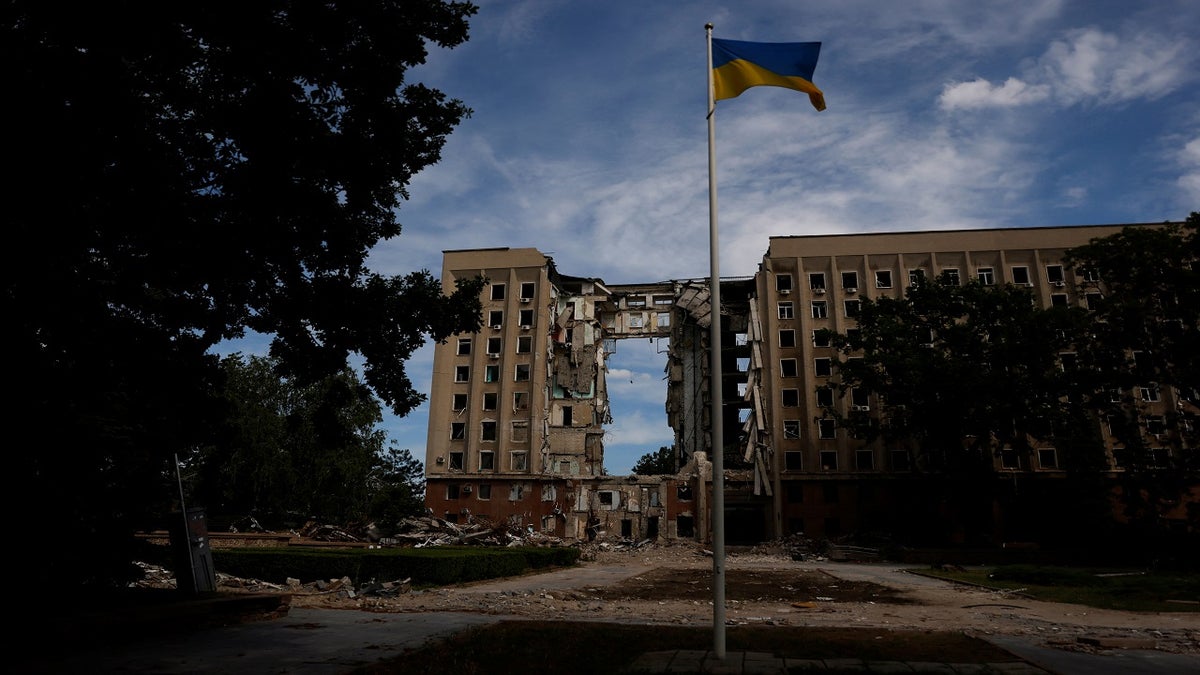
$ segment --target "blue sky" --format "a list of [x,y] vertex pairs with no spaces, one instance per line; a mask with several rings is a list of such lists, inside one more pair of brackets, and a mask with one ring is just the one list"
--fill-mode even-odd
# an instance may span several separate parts
[[[622,283],[703,277],[709,274],[705,23],[714,23],[714,37],[767,42],[822,41],[814,82],[824,91],[828,109],[818,114],[800,92],[761,86],[718,104],[715,119],[721,275],[751,276],[773,235],[1178,221],[1200,208],[1200,2],[1189,0],[1140,1],[834,0],[717,2],[594,0],[482,0],[467,43],[453,50],[437,50],[411,77],[463,101],[475,111],[449,138],[440,163],[417,176],[398,215],[404,232],[372,250],[370,266],[385,275],[441,267],[441,250],[498,246],[535,247],[551,255],[562,272]],[[609,374],[615,421],[606,437],[606,469],[625,474],[638,457],[672,441],[663,410],[665,358],[647,341],[624,341]],[[424,457],[425,407],[406,418],[386,420],[391,441]],[[433,350],[426,346],[409,365],[412,381],[428,390]]]

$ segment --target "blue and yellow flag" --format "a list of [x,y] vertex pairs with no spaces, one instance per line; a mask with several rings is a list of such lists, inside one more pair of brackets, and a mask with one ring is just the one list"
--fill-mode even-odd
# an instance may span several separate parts
[[779,43],[748,42],[713,38],[712,51],[715,100],[735,98],[750,87],[763,85],[784,87],[807,93],[814,107],[819,111],[826,109],[823,94],[812,82],[821,42]]

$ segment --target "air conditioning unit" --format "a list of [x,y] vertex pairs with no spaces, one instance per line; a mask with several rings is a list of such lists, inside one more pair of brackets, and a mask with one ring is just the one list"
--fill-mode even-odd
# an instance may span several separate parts
[[1065,286],[1065,281],[1060,280],[1058,281],[1053,282],[1055,286],[1060,288]]
[[491,359],[498,359],[500,355],[497,353],[489,353],[487,356]]
[[436,459],[436,463],[440,465],[444,464],[445,462],[445,457],[443,456],[438,456]]
[[870,409],[870,405],[854,405],[852,407],[854,411],[868,412]]
[[532,298],[520,298],[520,302],[523,303],[530,303],[532,302]]
[[858,288],[854,288],[853,287],[849,288],[846,288],[845,291],[848,294],[853,294],[857,293]]
[[473,489],[471,485],[464,485],[462,488],[461,492],[465,494],[469,494],[471,493]]
[[792,292],[790,288],[782,288],[784,289],[779,289],[779,294],[784,295],[788,295]]
[[531,325],[521,325],[520,328],[521,330],[526,331],[531,329]]
[[826,289],[822,288],[815,288],[813,289],[812,290],[814,295],[823,295],[826,293]]
[[494,325],[492,327],[493,330],[500,330],[502,329],[502,325],[498,324]]

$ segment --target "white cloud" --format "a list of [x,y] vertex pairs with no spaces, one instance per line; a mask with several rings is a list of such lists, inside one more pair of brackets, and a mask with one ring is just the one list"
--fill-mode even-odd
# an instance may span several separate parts
[[1186,143],[1179,153],[1179,162],[1183,172],[1176,182],[1182,191],[1185,204],[1191,204],[1192,210],[1200,211],[1200,136]]
[[1009,107],[1039,103],[1050,96],[1049,86],[1043,85],[1031,85],[1010,76],[1001,86],[996,86],[983,79],[948,85],[944,89],[939,98],[939,106],[945,110],[982,108],[989,107]]

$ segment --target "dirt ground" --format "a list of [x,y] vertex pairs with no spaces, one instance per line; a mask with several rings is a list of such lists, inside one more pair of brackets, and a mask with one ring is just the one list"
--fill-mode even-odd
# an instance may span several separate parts
[[[768,625],[843,626],[965,632],[972,635],[1020,635],[1050,646],[1078,651],[1105,649],[1091,644],[1095,639],[1152,641],[1154,649],[1173,653],[1200,654],[1200,614],[1110,611],[1074,605],[1034,601],[1020,596],[937,580],[904,572],[899,565],[883,563],[846,563],[821,560],[795,561],[784,552],[759,549],[726,554],[726,623],[732,625]],[[706,550],[689,544],[674,544],[622,551],[597,551],[580,565],[617,569],[625,579],[612,584],[583,584],[565,589],[552,582],[553,574],[410,592],[394,597],[344,597],[338,593],[294,593],[291,604],[296,607],[348,608],[382,612],[453,611],[523,616],[537,619],[631,621],[687,625],[712,625],[712,557]]]

